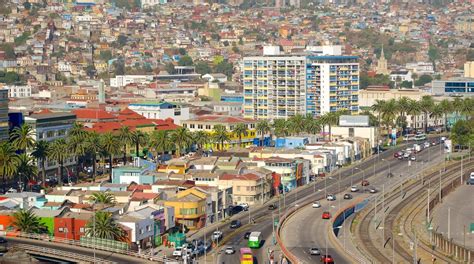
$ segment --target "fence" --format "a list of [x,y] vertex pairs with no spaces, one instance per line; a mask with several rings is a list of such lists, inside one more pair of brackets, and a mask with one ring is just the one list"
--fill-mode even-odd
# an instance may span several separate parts
[[[474,259],[474,251],[471,250],[463,246],[457,244],[451,239],[447,239],[444,235],[433,230],[431,231],[433,246],[444,252],[448,255],[453,257],[461,261],[469,263]],[[461,185],[461,181],[458,177],[442,188],[440,194],[435,196],[429,203],[429,209],[431,213],[435,206],[440,203],[440,195],[441,197],[441,201],[446,196],[453,191],[459,186]],[[462,176],[464,183],[468,178],[470,173],[467,173]],[[428,210],[426,210],[426,215],[428,214]]]

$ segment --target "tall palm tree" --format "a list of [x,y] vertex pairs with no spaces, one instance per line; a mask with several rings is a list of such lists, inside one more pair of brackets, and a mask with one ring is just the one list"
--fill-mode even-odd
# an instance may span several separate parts
[[101,141],[100,135],[95,132],[90,132],[92,133],[88,133],[87,138],[86,136],[84,144],[85,146],[85,152],[89,155],[90,155],[92,163],[92,177],[94,183],[95,181],[96,174],[97,160],[98,156],[101,150],[102,150]]
[[48,158],[52,160],[54,160],[59,164],[58,171],[59,169],[58,183],[61,184],[64,170],[64,161],[70,156],[70,152],[68,150],[68,146],[66,140],[61,138],[62,139],[57,139],[51,143],[50,147],[50,151],[48,153]]
[[22,152],[24,152],[34,147],[35,140],[34,139],[34,133],[33,129],[30,125],[26,124],[23,124],[22,126],[14,128],[11,134],[11,141],[14,147]]
[[442,110],[444,117],[444,130],[447,131],[448,129],[448,121],[447,123],[448,118],[448,114],[452,113],[453,111],[453,107],[451,102],[447,99],[443,99],[439,104]]
[[173,142],[171,140],[171,134],[169,131],[163,130],[156,130],[152,132],[150,140],[150,147],[154,149],[156,153],[156,158],[158,162],[158,156],[162,156],[168,151],[172,151],[172,150],[174,146]]
[[398,118],[398,122],[403,131],[405,131],[406,127],[406,117],[407,109],[409,108],[410,100],[408,97],[401,97],[397,102],[397,108],[399,117]]
[[94,203],[105,204],[109,205],[114,204],[116,203],[116,199],[114,195],[111,192],[107,191],[105,192],[96,192],[92,194],[89,198],[90,201]]
[[473,114],[474,114],[474,99],[467,97],[463,100],[462,106],[460,110],[461,114],[465,115],[467,119],[471,119]]
[[276,119],[274,120],[272,125],[274,133],[277,138],[289,136],[289,126],[288,121],[287,121],[284,119]]
[[127,146],[128,146],[133,143],[133,134],[129,127],[128,126],[125,126],[121,127],[118,133],[118,138],[121,144],[123,144],[123,162],[125,166],[127,163]]
[[147,143],[148,139],[148,135],[139,130],[137,130],[132,132],[132,141],[135,145],[135,153],[137,157],[140,157],[140,146],[143,146]]
[[[386,101],[381,110],[381,117],[386,126],[387,129],[388,129],[395,126],[395,124],[394,120],[395,120],[398,113],[397,104],[396,100],[395,99],[391,99],[387,101]],[[389,134],[388,130],[387,130],[388,134]]]
[[109,159],[109,164],[110,176],[109,181],[112,182],[112,174],[113,160],[114,156],[120,152],[120,146],[119,144],[120,142],[116,136],[109,132],[108,133],[102,134],[100,138],[102,148],[105,152]]
[[15,148],[8,142],[1,142],[0,145],[0,173],[2,177],[3,192],[6,192],[6,179],[9,178],[13,177],[13,176],[17,171],[18,167],[20,163],[20,160],[18,156],[15,151]]
[[89,134],[85,131],[81,132],[83,133],[78,134],[74,133],[70,133],[70,135],[66,140],[68,148],[70,154],[76,157],[77,161],[76,166],[77,175],[79,178],[79,173],[84,164],[86,160],[86,146],[85,141],[88,135]]
[[237,135],[237,136],[239,139],[239,145],[241,148],[242,144],[242,136],[246,136],[248,135],[247,124],[243,123],[240,123],[236,125],[232,131],[233,134]]
[[183,151],[184,150],[189,146],[191,139],[191,135],[188,129],[183,127],[182,127],[175,130],[171,133],[171,137],[172,141],[176,146],[176,157],[180,157]]
[[31,154],[37,161],[41,166],[42,174],[42,186],[45,187],[46,179],[46,170],[45,165],[49,150],[49,144],[47,141],[41,140],[36,142],[33,150]]
[[126,234],[122,228],[117,224],[113,218],[111,213],[102,211],[99,211],[94,214],[93,219],[89,220],[86,225],[86,234],[88,237],[92,237],[111,240],[126,241]]
[[433,98],[431,96],[425,95],[427,96],[423,96],[420,101],[420,110],[423,112],[424,116],[424,132],[427,133],[428,125],[428,119],[429,115],[432,111],[435,103],[434,102]]
[[309,121],[305,123],[305,132],[309,134],[315,135],[319,133],[321,131],[321,127],[320,120],[312,119],[314,120]]
[[73,137],[84,140],[87,136],[87,132],[84,128],[83,124],[76,122],[75,122],[70,130],[69,129],[68,136]]
[[291,132],[295,134],[299,134],[304,131],[305,125],[305,116],[304,116],[300,114],[297,114],[291,117],[290,116],[289,123],[291,128]]
[[[38,172],[37,167],[34,163],[34,162],[33,158],[29,155],[25,153],[21,153],[19,156],[19,161],[20,159],[19,165],[17,170],[19,177],[19,179],[22,184],[26,184],[28,180],[32,179],[32,178],[37,176]],[[20,186],[20,189],[23,190],[23,186]]]
[[220,143],[220,145],[219,149],[222,150],[224,149],[224,142],[228,141],[230,140],[226,127],[222,125],[215,125],[213,131],[213,135],[214,141],[219,145]]
[[205,145],[211,142],[210,137],[208,133],[204,131],[200,130],[195,132],[192,135],[192,140],[194,144],[198,147],[198,149],[202,150],[204,146]]
[[377,114],[378,133],[377,138],[377,142],[379,142],[382,128],[381,116],[382,110],[383,109],[386,102],[383,100],[376,99],[374,104],[371,107],[372,112]]
[[461,110],[463,107],[464,102],[461,98],[457,97],[452,101],[452,108],[456,114],[456,119],[460,116],[461,112]]
[[329,141],[332,141],[332,126],[333,126],[337,125],[339,118],[339,116],[343,113],[341,112],[328,112],[322,116],[322,118],[324,121],[324,123],[328,125]]
[[263,146],[264,136],[266,133],[270,133],[271,132],[271,128],[269,122],[266,120],[260,120],[256,125],[256,129],[259,134],[260,134],[261,138],[261,143],[260,141],[261,146]]
[[43,224],[37,216],[33,214],[33,212],[28,210],[22,209],[20,209],[13,214],[13,224],[16,228],[22,232],[27,233],[33,234],[34,233],[43,233],[47,231],[47,227]]
[[419,102],[415,100],[410,100],[409,107],[407,111],[407,113],[411,115],[413,119],[413,128],[416,132],[417,128],[417,117],[420,113],[421,111]]
[[438,103],[433,106],[430,116],[432,118],[434,118],[436,126],[439,118],[443,116],[443,106],[439,103]]

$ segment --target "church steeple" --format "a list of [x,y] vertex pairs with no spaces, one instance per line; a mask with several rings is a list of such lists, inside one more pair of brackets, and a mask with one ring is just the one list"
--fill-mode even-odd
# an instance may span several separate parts
[[390,73],[388,69],[387,61],[384,54],[383,44],[382,46],[381,53],[377,63],[376,72],[378,74],[388,75]]
[[384,51],[383,47],[383,43],[382,46],[380,58],[383,59],[381,58],[385,59]]

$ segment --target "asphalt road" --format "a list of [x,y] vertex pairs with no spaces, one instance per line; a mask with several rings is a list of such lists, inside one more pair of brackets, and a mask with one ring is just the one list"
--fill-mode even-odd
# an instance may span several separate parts
[[[295,200],[298,203],[305,201],[317,199],[320,200],[324,198],[326,193],[332,192],[337,193],[338,188],[345,189],[355,184],[360,183],[362,179],[366,179],[375,174],[383,174],[383,178],[388,174],[388,170],[393,171],[397,168],[404,168],[404,175],[412,176],[410,170],[411,166],[426,166],[426,161],[431,158],[439,155],[441,149],[438,145],[430,148],[420,153],[417,161],[408,166],[408,160],[400,161],[393,158],[394,152],[407,147],[407,145],[401,145],[397,147],[390,149],[372,157],[362,162],[356,163],[351,167],[355,169],[343,169],[335,172],[324,180],[318,179],[315,184],[306,185],[281,196],[279,200],[275,198],[270,202],[280,204],[279,209],[273,212],[283,214],[285,210],[295,205]],[[228,223],[218,228],[224,233],[224,237],[228,236],[231,239],[224,245],[235,245],[237,253],[241,246],[245,245],[245,241],[239,241],[247,231],[260,231],[266,240],[262,248],[254,251],[255,256],[258,263],[263,263],[267,258],[266,248],[270,246],[272,234],[272,217],[266,207],[261,207],[254,208],[250,208],[251,217],[255,219],[257,223],[253,224],[250,229],[247,224],[249,223],[247,211],[232,217],[232,218],[241,220],[243,227],[236,230],[231,230]],[[223,256],[222,251],[218,259],[220,263],[238,263],[238,255]],[[216,228],[205,228],[191,237],[196,238],[203,238],[205,232],[208,238]],[[339,187],[337,183],[338,178],[342,179]],[[382,186],[376,186],[380,191]],[[410,147],[414,142],[409,143]],[[393,177],[398,177],[398,174]]]
[[442,203],[435,207],[433,214],[433,220],[432,224],[434,229],[438,232],[443,233],[446,237],[448,234],[448,222],[450,226],[449,230],[450,236],[454,241],[456,243],[460,245],[464,245],[474,251],[474,233],[470,233],[469,228],[471,223],[474,223],[474,204],[472,203],[474,200],[474,185],[464,185],[459,187],[445,198],[444,198]]

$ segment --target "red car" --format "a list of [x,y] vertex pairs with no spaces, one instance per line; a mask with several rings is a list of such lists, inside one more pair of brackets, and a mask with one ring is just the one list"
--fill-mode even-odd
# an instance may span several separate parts
[[331,255],[321,255],[320,259],[322,263],[329,264],[333,264],[334,262],[334,260]]
[[369,181],[367,180],[363,180],[361,183],[362,186],[368,186],[369,185]]
[[323,212],[322,217],[322,219],[330,219],[331,218],[331,214],[330,213],[326,211],[327,212]]

